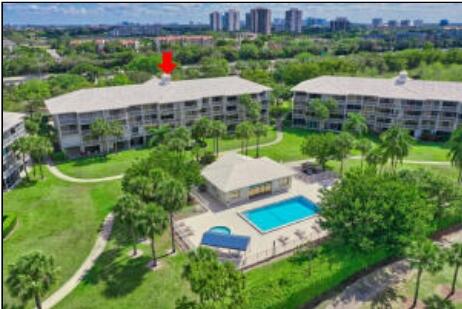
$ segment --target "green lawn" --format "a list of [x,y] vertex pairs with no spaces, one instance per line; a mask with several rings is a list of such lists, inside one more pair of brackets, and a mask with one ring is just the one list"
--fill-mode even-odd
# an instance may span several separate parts
[[[18,257],[35,249],[54,256],[57,264],[60,268],[58,282],[53,287],[53,291],[72,276],[89,253],[94,243],[100,225],[103,219],[111,209],[120,193],[120,181],[97,184],[79,184],[64,182],[54,177],[45,170],[45,178],[34,183],[24,183],[11,191],[3,194],[3,212],[13,212],[17,214],[18,222],[16,227],[8,239],[3,242],[4,272],[7,264],[15,262]],[[6,288],[2,304],[13,304]]]
[[80,285],[67,297],[54,308],[175,308],[175,301],[185,295],[191,296],[188,283],[181,278],[182,268],[186,257],[185,253],[181,252],[174,256],[166,256],[170,249],[170,238],[167,230],[157,241],[157,248],[159,256],[165,256],[160,261],[160,266],[158,270],[152,271],[146,267],[151,255],[149,246],[141,243],[140,247],[144,254],[140,258],[133,259],[129,256],[132,249],[126,238],[127,234],[121,226],[116,223],[114,227],[114,233],[103,254],[98,260],[95,266]]
[[[269,157],[277,161],[287,162],[290,161],[302,160],[308,158],[307,156],[301,153],[301,146],[305,137],[310,134],[318,134],[318,132],[295,128],[286,128],[284,131],[284,136],[282,142],[272,146],[266,147],[261,150],[261,155]],[[409,156],[405,159],[409,160],[432,161],[447,161],[448,150],[446,145],[444,143],[416,141],[412,147]],[[375,144],[377,143],[377,138],[370,137],[371,141]],[[353,151],[351,155],[359,155],[358,151]],[[250,151],[250,155],[255,156],[255,150]]]
[[[140,149],[133,149],[109,154],[106,156],[91,157],[65,161],[57,164],[57,166],[61,171],[67,175],[79,178],[96,178],[112,176],[121,174],[137,159],[148,156],[149,152],[149,148],[144,148]],[[230,137],[220,140],[220,151],[235,149],[240,147],[240,140]],[[276,139],[276,130],[270,130],[267,136],[261,139],[261,144],[270,142]],[[212,140],[208,138],[207,143],[210,150],[212,149]],[[250,145],[255,145],[255,139],[252,139]]]

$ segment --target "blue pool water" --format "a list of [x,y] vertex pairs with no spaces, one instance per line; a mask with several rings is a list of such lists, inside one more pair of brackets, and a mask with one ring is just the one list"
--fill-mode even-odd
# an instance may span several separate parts
[[227,235],[231,234],[231,230],[228,227],[224,226],[217,226],[210,228],[209,231],[223,234],[229,234]]
[[300,221],[313,216],[319,211],[318,207],[311,201],[301,196],[299,196],[276,203],[264,206],[263,207],[243,212],[242,215],[259,230],[262,232],[267,232],[295,222]]

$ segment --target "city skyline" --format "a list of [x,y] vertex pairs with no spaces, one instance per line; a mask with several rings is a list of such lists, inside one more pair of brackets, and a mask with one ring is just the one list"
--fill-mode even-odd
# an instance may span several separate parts
[[230,9],[240,10],[240,20],[244,21],[245,13],[256,7],[263,7],[272,10],[272,19],[279,18],[284,18],[285,12],[291,8],[299,8],[303,13],[303,18],[312,17],[331,19],[341,16],[346,16],[351,21],[357,23],[370,23],[372,18],[378,17],[384,20],[395,19],[421,19],[428,23],[435,23],[442,19],[448,19],[452,22],[462,23],[462,3],[445,3],[441,4],[431,3],[420,4],[408,3],[325,3],[312,4],[304,3],[178,3],[174,4],[154,3],[49,3],[4,3],[3,24],[22,24],[49,25],[113,24],[127,22],[159,24],[180,23],[186,24],[191,22],[203,24],[208,24],[211,11],[219,11],[224,12]]

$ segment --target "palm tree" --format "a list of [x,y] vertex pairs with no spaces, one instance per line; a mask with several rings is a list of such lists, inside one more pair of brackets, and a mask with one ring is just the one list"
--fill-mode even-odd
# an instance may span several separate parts
[[107,141],[108,137],[112,135],[112,127],[111,123],[106,120],[102,118],[97,118],[90,126],[91,136],[94,138],[100,139],[102,143],[102,147],[101,151],[105,154],[107,153],[108,149]]
[[343,130],[350,133],[357,138],[359,138],[363,136],[367,133],[368,129],[367,123],[365,118],[362,114],[358,113],[354,113],[350,112],[349,114],[348,112],[347,118],[343,125]]
[[182,154],[186,148],[187,149],[190,146],[191,142],[191,134],[189,130],[183,127],[179,127],[179,128],[174,129],[167,133],[165,142],[168,149],[177,153]]
[[42,164],[43,165],[46,157],[50,155],[53,151],[53,147],[50,141],[47,137],[41,136],[31,136],[30,139],[30,150],[31,156],[36,163],[39,163],[39,168],[42,180],[44,176]]
[[133,256],[137,256],[137,251],[138,233],[140,225],[140,220],[142,215],[143,205],[142,201],[136,196],[132,194],[125,193],[118,201],[114,211],[116,218],[127,227],[131,235],[132,240],[133,252]]
[[336,136],[336,139],[334,145],[335,152],[335,156],[340,162],[340,174],[343,175],[344,165],[344,161],[350,153],[354,146],[354,138],[350,133],[346,132],[341,132],[340,134]]
[[377,167],[379,165],[385,165],[387,161],[387,159],[385,156],[381,147],[373,147],[366,155],[365,159],[366,161],[369,166]]
[[115,136],[114,150],[117,151],[117,144],[118,140],[122,137],[124,133],[124,129],[122,123],[119,121],[115,121],[111,123],[111,134],[114,138]]
[[452,284],[451,290],[448,296],[452,296],[455,292],[455,287],[458,276],[458,272],[460,267],[462,264],[462,244],[460,243],[455,243],[448,249],[447,250],[447,260],[450,265],[454,267],[455,267]]
[[242,121],[236,128],[236,134],[241,140],[241,150],[243,150],[246,156],[248,153],[248,141],[255,135],[254,126],[252,122],[248,121]]
[[397,125],[394,125],[386,131],[380,135],[381,144],[380,146],[386,159],[391,161],[391,165],[393,170],[395,170],[399,161],[402,163],[402,161],[408,154],[413,142],[412,138],[409,134],[408,130],[401,127]]
[[423,271],[427,271],[431,273],[436,273],[442,269],[442,256],[439,248],[431,241],[427,239],[416,241],[412,242],[410,246],[406,250],[406,255],[409,259],[411,268],[417,269],[417,275],[416,284],[413,302],[410,308],[414,308],[416,306],[420,287],[421,278]]
[[202,148],[206,146],[205,138],[209,137],[211,132],[212,126],[212,122],[209,118],[205,117],[203,117],[194,122],[194,123],[191,129],[191,133],[192,137],[196,142]]
[[149,141],[149,145],[150,147],[154,147],[164,143],[166,138],[166,135],[172,130],[169,126],[165,125],[161,125],[157,127],[152,127],[148,129],[148,131],[151,136]]
[[259,121],[261,112],[261,107],[259,103],[250,96],[250,95],[247,94],[245,95],[240,96],[239,101],[240,104],[245,107],[246,118],[253,122],[255,122]]
[[9,272],[6,283],[12,296],[17,297],[24,303],[34,297],[36,308],[42,309],[41,298],[50,288],[53,284],[55,282],[58,270],[55,266],[54,259],[52,256],[47,256],[40,252],[32,252],[20,257],[16,263],[9,265]]
[[221,121],[217,120],[213,120],[212,123],[210,130],[210,134],[211,136],[214,140],[214,151],[217,156],[219,153],[219,139],[225,135],[227,131],[227,127],[226,124]]
[[337,103],[334,99],[330,98],[325,100],[319,98],[315,98],[315,99],[310,100],[308,107],[308,111],[313,113],[315,118],[317,118],[320,122],[319,130],[324,130],[325,128],[325,122],[329,117],[331,112],[337,108]]
[[183,183],[173,178],[169,178],[158,184],[158,191],[159,201],[161,205],[165,210],[169,212],[169,217],[171,233],[172,253],[176,252],[174,233],[174,225],[173,216],[174,212],[178,211],[183,208],[186,204],[187,200],[187,191]]
[[461,126],[453,132],[449,141],[449,147],[450,147],[448,155],[450,159],[452,165],[459,169],[458,182],[462,183],[462,126]]
[[26,174],[26,178],[29,179],[26,162],[26,156],[30,154],[31,149],[30,138],[23,136],[16,140],[12,145],[12,150],[21,154],[23,164],[25,173]]
[[164,232],[167,227],[168,223],[168,217],[164,209],[157,205],[152,203],[147,205],[144,209],[141,221],[141,226],[143,230],[143,234],[150,239],[152,259],[152,266],[155,267],[157,266],[157,258],[155,246],[155,236],[160,235]]
[[360,166],[363,167],[363,163],[364,159],[369,152],[370,152],[373,147],[373,143],[368,139],[366,138],[362,138],[356,141],[356,143],[355,148],[360,151],[361,155]]
[[262,137],[266,137],[268,132],[269,128],[268,126],[260,122],[257,122],[254,127],[254,131],[256,138],[256,155],[257,159],[259,157],[260,143],[260,138]]

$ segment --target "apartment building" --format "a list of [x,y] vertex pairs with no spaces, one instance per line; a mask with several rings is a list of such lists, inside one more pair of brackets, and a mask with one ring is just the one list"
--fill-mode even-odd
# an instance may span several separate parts
[[291,9],[285,12],[285,30],[292,33],[301,33],[302,29],[302,16],[303,14],[301,10],[296,8],[291,8]]
[[[293,121],[293,126],[314,129],[319,129],[321,125],[327,130],[340,130],[349,112],[357,112],[362,114],[366,117],[368,125],[373,131],[380,132],[397,123],[408,129],[417,138],[425,136],[435,136],[446,137],[462,123],[462,83],[414,80],[409,78],[406,72],[401,72],[399,76],[391,79],[348,77],[324,76],[302,82],[292,89],[294,94]],[[309,106],[309,101],[316,98],[324,99],[331,98],[336,100],[338,104],[337,109],[330,112],[330,118],[322,124],[314,115]]]
[[15,141],[26,134],[24,123],[24,114],[19,113],[3,112],[3,120],[2,127],[3,131],[2,140],[2,171],[3,169],[2,178],[2,186],[3,190],[9,189],[17,183],[20,179],[20,173],[24,168],[22,158],[12,150],[12,146]]
[[124,135],[119,138],[111,138],[109,148],[124,149],[143,144],[149,139],[148,127],[163,125],[169,125],[173,127],[184,126],[189,127],[198,119],[202,117],[223,121],[231,130],[246,117],[245,107],[238,103],[241,95],[248,94],[261,103],[262,121],[268,121],[270,88],[235,76],[215,78],[175,81],[170,81],[166,78],[161,80],[154,78],[143,84],[78,90],[74,92],[46,100],[45,104],[53,118],[58,134],[61,149],[71,155],[97,152],[101,151],[101,141],[92,137],[90,127],[91,123],[100,118],[112,121],[118,121],[124,126]]
[[271,11],[270,9],[262,8],[255,8],[250,11],[250,31],[256,33],[264,34],[267,35],[271,34]]

